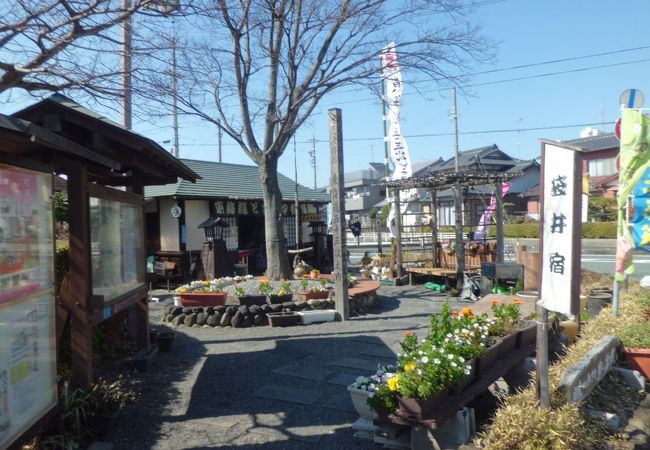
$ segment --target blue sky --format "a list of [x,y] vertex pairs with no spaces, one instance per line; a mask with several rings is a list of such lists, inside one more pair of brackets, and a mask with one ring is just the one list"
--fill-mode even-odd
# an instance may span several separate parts
[[[645,107],[650,105],[650,37],[644,37],[645,23],[650,15],[650,1],[634,0],[618,3],[594,1],[546,1],[496,0],[484,2],[472,15],[487,36],[498,42],[497,57],[492,65],[476,67],[475,73],[560,59],[581,58],[562,62],[476,75],[467,84],[478,84],[458,92],[460,148],[465,150],[495,143],[507,153],[520,158],[538,157],[540,150],[539,139],[569,139],[577,137],[583,126],[560,128],[568,125],[591,124],[608,132],[613,130],[611,123],[619,117],[619,96],[626,88],[638,88],[648,97]],[[327,108],[342,108],[345,163],[345,171],[364,169],[369,161],[383,162],[383,137],[380,103],[367,91],[352,92],[346,87],[347,92],[325,98],[309,123],[297,132],[298,182],[311,187],[315,183],[307,151],[311,148],[310,138],[316,137],[317,186],[327,185],[329,178],[329,153]],[[452,157],[454,148],[453,125],[449,119],[451,90],[439,90],[438,86],[420,84],[421,89],[429,92],[424,99],[409,86],[405,86],[402,108],[402,129],[407,141],[412,161]],[[195,117],[180,117],[180,158],[217,160],[217,131],[213,125],[202,123]],[[150,122],[134,121],[134,130],[159,142],[166,148],[171,148],[172,133],[171,118]],[[223,162],[247,164],[252,163],[234,143],[223,137]],[[280,171],[293,179],[294,169],[293,147],[289,146],[280,161]],[[104,112],[118,122],[120,117],[114,112]],[[415,75],[404,71],[403,77],[406,82]],[[607,52],[619,52],[595,57],[581,57]],[[556,72],[569,72],[550,76],[541,75]],[[620,51],[638,47],[649,47],[632,51]],[[5,113],[19,108],[10,105]],[[516,81],[500,82],[523,77]],[[549,129],[526,130],[541,127]],[[522,130],[509,132],[495,130]],[[478,131],[492,132],[471,134]]]

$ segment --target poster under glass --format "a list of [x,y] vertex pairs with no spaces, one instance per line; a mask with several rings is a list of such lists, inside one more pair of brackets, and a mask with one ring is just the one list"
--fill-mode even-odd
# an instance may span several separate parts
[[56,405],[56,346],[54,324],[53,266],[54,259],[53,228],[51,191],[52,175],[0,164],[0,448],[6,448]]
[[143,241],[142,206],[100,198],[90,197],[90,213],[92,253],[92,277],[93,295],[99,295],[104,297],[104,301],[109,301],[134,289],[145,283],[145,267]]

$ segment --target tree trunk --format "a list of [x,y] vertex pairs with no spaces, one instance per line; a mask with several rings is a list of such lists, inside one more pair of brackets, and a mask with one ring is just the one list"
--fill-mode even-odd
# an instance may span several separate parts
[[277,169],[278,157],[273,155],[264,155],[259,164],[259,169],[264,205],[265,230],[266,248],[266,274],[270,279],[291,278],[291,271],[288,257],[286,240],[282,223],[282,197],[278,182]]

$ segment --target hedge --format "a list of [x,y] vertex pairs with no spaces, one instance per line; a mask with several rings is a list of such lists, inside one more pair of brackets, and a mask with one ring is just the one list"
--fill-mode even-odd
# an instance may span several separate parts
[[[582,224],[582,232],[583,238],[590,239],[615,239],[617,222],[588,222]],[[527,222],[518,224],[504,224],[504,236],[507,238],[539,238],[539,222]],[[496,227],[491,225],[489,232],[490,237],[496,237]]]

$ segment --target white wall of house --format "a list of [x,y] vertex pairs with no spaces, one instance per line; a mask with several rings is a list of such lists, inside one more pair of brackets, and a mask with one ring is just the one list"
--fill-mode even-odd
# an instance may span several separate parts
[[180,245],[179,240],[178,223],[178,219],[172,217],[170,210],[176,204],[176,200],[165,198],[160,198],[160,239],[161,251],[179,251]]
[[210,217],[209,204],[208,200],[185,200],[185,219],[187,234],[187,250],[201,250],[205,239],[205,233],[203,229],[197,228],[198,224],[205,221]]

